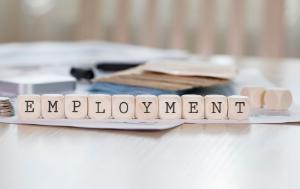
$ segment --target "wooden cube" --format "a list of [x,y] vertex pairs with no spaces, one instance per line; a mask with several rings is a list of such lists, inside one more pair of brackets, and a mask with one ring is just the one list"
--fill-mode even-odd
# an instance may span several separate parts
[[46,94],[41,96],[41,97],[42,117],[45,119],[60,119],[65,118],[65,107],[64,96],[59,94]]
[[272,89],[267,89],[264,96],[264,108],[270,110],[288,110],[292,103],[292,94],[290,91],[290,90],[282,88],[274,88]]
[[182,100],[182,113],[183,119],[203,119],[204,117],[204,98],[200,95],[192,95],[188,94],[190,95],[183,95],[181,96]]
[[226,99],[228,99],[228,117],[229,119],[238,120],[243,120],[248,119],[249,115],[249,111],[250,107],[249,106],[248,97],[246,96],[232,95],[234,96],[230,96]]
[[135,111],[136,109],[136,114],[135,114],[137,119],[157,119],[158,117],[158,97],[154,95],[137,95],[135,100],[136,104]]
[[103,94],[96,94],[92,95],[89,95],[88,98],[88,114],[89,118],[94,119],[106,119],[111,118],[112,113],[111,110],[112,109],[111,106],[112,102],[111,101],[111,95]]
[[88,108],[87,97],[86,95],[74,94],[69,94],[65,96],[65,116],[69,119],[85,119],[87,116]]
[[265,90],[265,88],[257,86],[247,86],[243,87],[240,93],[241,96],[247,96],[249,102],[250,108],[255,109],[262,108],[263,106],[263,101]]
[[182,114],[182,110],[181,97],[177,95],[161,95],[158,97],[159,101],[159,118],[162,119],[181,119]]
[[19,95],[17,99],[17,106],[18,118],[23,120],[34,119],[39,119],[41,115],[41,99],[40,95]]
[[227,97],[222,95],[209,95],[205,96],[205,117],[208,119],[212,119],[216,120],[227,119],[227,109],[228,111],[227,102]]
[[135,97],[132,95],[113,95],[112,98],[112,114],[113,118],[118,119],[133,119],[135,114]]

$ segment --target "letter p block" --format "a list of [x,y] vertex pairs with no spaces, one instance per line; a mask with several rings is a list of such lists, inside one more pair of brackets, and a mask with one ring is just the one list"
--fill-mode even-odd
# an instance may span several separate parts
[[85,119],[87,116],[88,108],[87,97],[86,95],[74,94],[69,94],[65,96],[65,114],[68,119]]

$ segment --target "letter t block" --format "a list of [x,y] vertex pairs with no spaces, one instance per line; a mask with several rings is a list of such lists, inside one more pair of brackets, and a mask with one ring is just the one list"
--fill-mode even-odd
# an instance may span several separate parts
[[238,120],[243,120],[248,119],[249,115],[249,108],[250,110],[249,104],[249,100],[247,96],[232,95],[234,96],[228,96],[228,117],[229,119]]

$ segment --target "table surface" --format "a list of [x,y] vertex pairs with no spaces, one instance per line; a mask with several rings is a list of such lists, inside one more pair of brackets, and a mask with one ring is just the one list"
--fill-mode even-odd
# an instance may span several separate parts
[[[299,176],[300,164],[300,129],[299,124],[281,124],[227,125],[183,125],[176,128],[164,131],[124,131],[70,128],[0,124],[0,188],[28,188],[32,189],[51,188],[126,188],[130,189],[139,188],[228,188],[232,189],[275,188],[300,188]],[[241,67],[253,67],[261,70],[265,76],[279,86],[288,87],[293,91],[295,103],[300,104],[299,76],[300,66],[300,60],[286,59],[281,61],[254,59],[249,58],[240,60]]]

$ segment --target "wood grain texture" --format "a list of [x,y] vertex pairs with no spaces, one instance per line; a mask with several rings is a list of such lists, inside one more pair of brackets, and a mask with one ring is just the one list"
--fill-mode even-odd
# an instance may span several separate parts
[[[300,187],[299,178],[300,160],[300,129],[299,124],[249,125],[185,125],[167,131],[124,131],[49,127],[45,126],[31,126],[0,124],[0,188],[19,188],[26,189],[55,188],[126,188],[130,189],[139,188],[221,188],[239,189],[268,188],[279,189],[283,188],[296,189]],[[299,87],[300,79],[296,74],[300,67],[300,60],[288,60],[277,62],[272,61],[268,62],[255,59],[241,60],[241,66],[261,69],[267,77],[280,86],[290,88],[293,92],[296,102],[300,103],[300,96]]]
[[245,0],[231,0],[231,7],[229,25],[228,30],[227,49],[228,53],[237,57],[241,57],[243,53],[244,47],[244,42],[245,12]]
[[264,6],[262,31],[261,48],[261,52],[262,56],[269,57],[282,57],[284,54],[284,21],[285,23],[284,14],[284,0],[264,0]]
[[80,1],[79,10],[79,16],[76,27],[75,35],[75,39],[83,40],[92,39],[96,39],[98,40],[104,37],[101,29],[100,14],[100,10],[99,12],[100,5],[103,2],[100,0],[82,0]]
[[205,57],[208,57],[213,54],[215,50],[216,26],[216,9],[215,11],[216,0],[201,0],[200,7],[199,16],[201,21],[199,22],[198,35],[198,43],[197,45],[198,49],[197,49],[200,54]]

